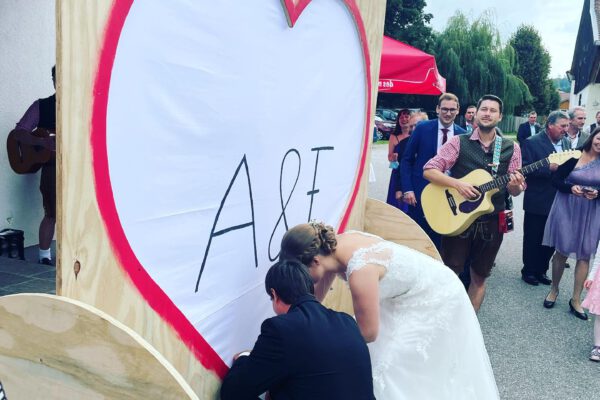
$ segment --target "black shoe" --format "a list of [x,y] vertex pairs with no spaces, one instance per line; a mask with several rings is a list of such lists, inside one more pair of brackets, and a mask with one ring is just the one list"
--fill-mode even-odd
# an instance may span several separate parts
[[535,276],[531,275],[522,275],[522,280],[528,284],[530,285],[537,286],[539,285],[539,281],[538,280]]
[[552,281],[546,274],[544,274],[536,276],[536,278],[538,282],[544,285],[549,285],[553,282]]
[[54,266],[53,265],[52,260],[48,258],[41,258],[38,263],[44,265]]
[[568,262],[565,263],[565,268],[570,268],[570,266]]
[[554,301],[552,301],[548,300],[548,296],[549,296],[551,292],[549,292],[545,299],[543,303],[543,306],[548,309],[550,309],[554,307],[556,300],[558,296],[558,292],[557,294]]
[[584,312],[580,312],[575,309],[572,304],[572,299],[570,299],[569,302],[570,311],[578,318],[582,320],[588,320],[588,315]]

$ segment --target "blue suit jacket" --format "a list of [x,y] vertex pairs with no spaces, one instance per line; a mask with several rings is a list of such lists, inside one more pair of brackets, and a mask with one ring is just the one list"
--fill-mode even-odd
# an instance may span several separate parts
[[264,320],[260,335],[250,355],[238,358],[223,381],[220,394],[222,400],[235,400],[256,399],[259,394],[269,390],[274,400],[297,399],[326,400],[334,398],[364,400],[374,400],[370,358],[367,346],[354,319],[347,314],[325,308],[312,296],[308,295],[303,297],[289,309],[288,313]]
[[[423,166],[432,158],[437,154],[438,128],[438,119],[425,121],[418,124],[410,137],[403,155],[400,168],[402,187],[403,192],[414,191],[417,200],[420,204],[420,196],[425,186],[429,183],[423,176]],[[456,124],[454,124],[454,135],[465,134],[465,130]]]

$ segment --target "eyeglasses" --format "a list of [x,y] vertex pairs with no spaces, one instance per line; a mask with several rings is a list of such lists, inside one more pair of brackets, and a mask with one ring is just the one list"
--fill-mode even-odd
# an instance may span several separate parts
[[459,110],[456,108],[440,108],[440,111],[443,113],[448,113],[452,114],[457,112]]

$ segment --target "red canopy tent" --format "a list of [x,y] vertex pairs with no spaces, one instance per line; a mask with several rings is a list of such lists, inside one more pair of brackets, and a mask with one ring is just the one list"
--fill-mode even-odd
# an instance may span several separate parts
[[408,45],[385,36],[384,35],[380,69],[378,91],[385,93],[419,94],[430,95],[437,95],[445,92],[446,86],[446,80],[438,72],[434,56],[428,54]]

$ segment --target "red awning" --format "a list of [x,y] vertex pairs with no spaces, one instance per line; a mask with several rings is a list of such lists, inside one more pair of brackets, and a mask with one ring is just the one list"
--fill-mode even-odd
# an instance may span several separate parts
[[378,92],[389,93],[416,94],[437,95],[446,91],[446,80],[438,72],[434,56],[428,54],[408,45],[385,36],[384,35],[380,68],[380,72],[378,88]]

